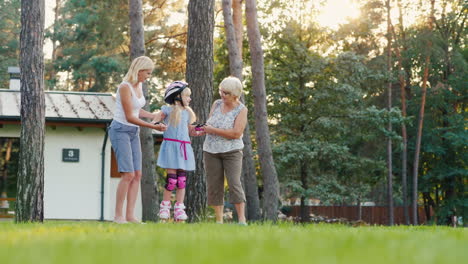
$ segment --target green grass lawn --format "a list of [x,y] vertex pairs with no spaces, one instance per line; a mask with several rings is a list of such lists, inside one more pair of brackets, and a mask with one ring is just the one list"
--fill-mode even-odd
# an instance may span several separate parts
[[131,263],[234,263],[238,264],[251,263],[257,264],[264,263],[322,263],[371,264],[394,263],[400,264],[415,263],[432,264],[465,263],[468,259],[468,228],[434,227],[351,227],[339,225],[324,225],[261,224],[244,227],[231,224],[220,225],[208,223],[196,224],[180,224],[166,223],[139,225],[131,224],[119,225],[111,223],[87,222],[54,222],[50,221],[43,224],[16,224],[12,222],[0,222],[0,263],[5,264],[21,263],[58,263],[62,264],[75,263]]

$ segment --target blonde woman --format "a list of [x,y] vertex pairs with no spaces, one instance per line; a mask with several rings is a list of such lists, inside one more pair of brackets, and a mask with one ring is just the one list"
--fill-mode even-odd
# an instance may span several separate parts
[[217,223],[223,223],[224,187],[224,177],[226,177],[229,188],[229,202],[235,206],[237,212],[240,225],[247,225],[244,211],[245,205],[245,195],[241,183],[241,174],[243,153],[242,150],[244,146],[242,139],[243,132],[247,123],[247,108],[239,100],[242,93],[242,84],[238,78],[234,77],[227,77],[219,84],[219,92],[221,99],[214,102],[206,126],[204,126],[204,130],[206,137],[203,148],[205,170],[207,179],[207,191],[208,205],[214,208]]
[[176,202],[174,206],[174,221],[185,221],[187,217],[185,210],[184,202],[186,181],[186,171],[195,171],[195,162],[194,155],[190,140],[190,136],[198,136],[204,134],[197,132],[192,124],[196,121],[196,117],[192,109],[189,107],[191,91],[185,82],[179,81],[175,81],[168,86],[165,93],[164,100],[168,105],[162,107],[161,110],[165,116],[164,121],[167,125],[167,129],[164,134],[157,162],[158,167],[166,169],[167,174],[165,188],[163,195],[163,200],[160,205],[159,218],[164,221],[170,218],[171,200],[171,194],[176,188]]
[[[147,122],[139,118],[148,118],[159,121],[162,117],[161,113],[156,114],[145,111],[141,108],[146,104],[142,89],[142,83],[150,77],[154,68],[154,64],[150,58],[142,56],[133,60],[129,69],[122,82],[118,87],[116,95],[116,106],[112,123],[109,128],[109,135],[114,152],[116,157],[121,178],[117,188],[115,214],[114,222],[121,224],[129,222],[139,223],[139,221],[134,215],[134,211],[140,184],[142,163],[142,157],[139,134],[139,127],[141,126],[163,131],[167,130],[165,124],[155,124]],[[123,209],[123,205],[126,199],[127,201],[126,211],[124,216]]]

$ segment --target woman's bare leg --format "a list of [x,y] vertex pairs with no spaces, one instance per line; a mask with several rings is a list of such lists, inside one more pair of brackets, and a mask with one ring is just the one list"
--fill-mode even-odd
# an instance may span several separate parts
[[222,205],[218,206],[212,206],[213,210],[214,208],[216,220],[217,223],[221,223],[222,225],[223,221],[223,212],[224,206]]
[[129,189],[130,184],[135,176],[133,172],[121,172],[121,178],[117,188],[116,198],[115,217],[115,221],[118,222],[125,222],[125,219],[123,215],[123,205]]
[[139,190],[142,172],[141,174],[141,170],[138,170],[134,172],[135,176],[130,183],[128,188],[127,199],[126,216],[126,220],[130,222],[139,222],[139,221],[134,215],[134,211]]
[[234,204],[235,206],[238,217],[238,219],[239,223],[246,223],[245,212],[245,203],[237,203],[239,204]]

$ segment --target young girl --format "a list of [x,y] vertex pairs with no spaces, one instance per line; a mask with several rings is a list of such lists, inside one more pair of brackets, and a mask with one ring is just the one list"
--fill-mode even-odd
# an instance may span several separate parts
[[158,158],[157,165],[162,168],[165,168],[167,173],[163,200],[160,205],[159,216],[161,220],[166,220],[170,218],[171,201],[170,200],[172,191],[177,188],[176,195],[176,202],[174,206],[174,221],[185,221],[187,218],[184,203],[186,179],[186,171],[195,171],[195,162],[193,150],[190,143],[190,136],[198,136],[203,134],[196,131],[194,126],[190,124],[196,121],[196,117],[192,109],[189,107],[191,91],[185,82],[179,81],[175,81],[169,85],[166,89],[164,100],[169,104],[160,108],[164,115],[164,123],[167,124],[167,129],[163,135],[163,141]]

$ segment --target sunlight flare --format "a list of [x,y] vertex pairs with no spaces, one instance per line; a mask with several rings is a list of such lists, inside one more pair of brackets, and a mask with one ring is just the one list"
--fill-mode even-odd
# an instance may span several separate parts
[[358,4],[351,0],[328,0],[323,7],[320,7],[319,16],[318,14],[317,20],[320,25],[334,29],[337,29],[339,25],[346,23],[350,19],[357,18],[360,14],[359,8]]

